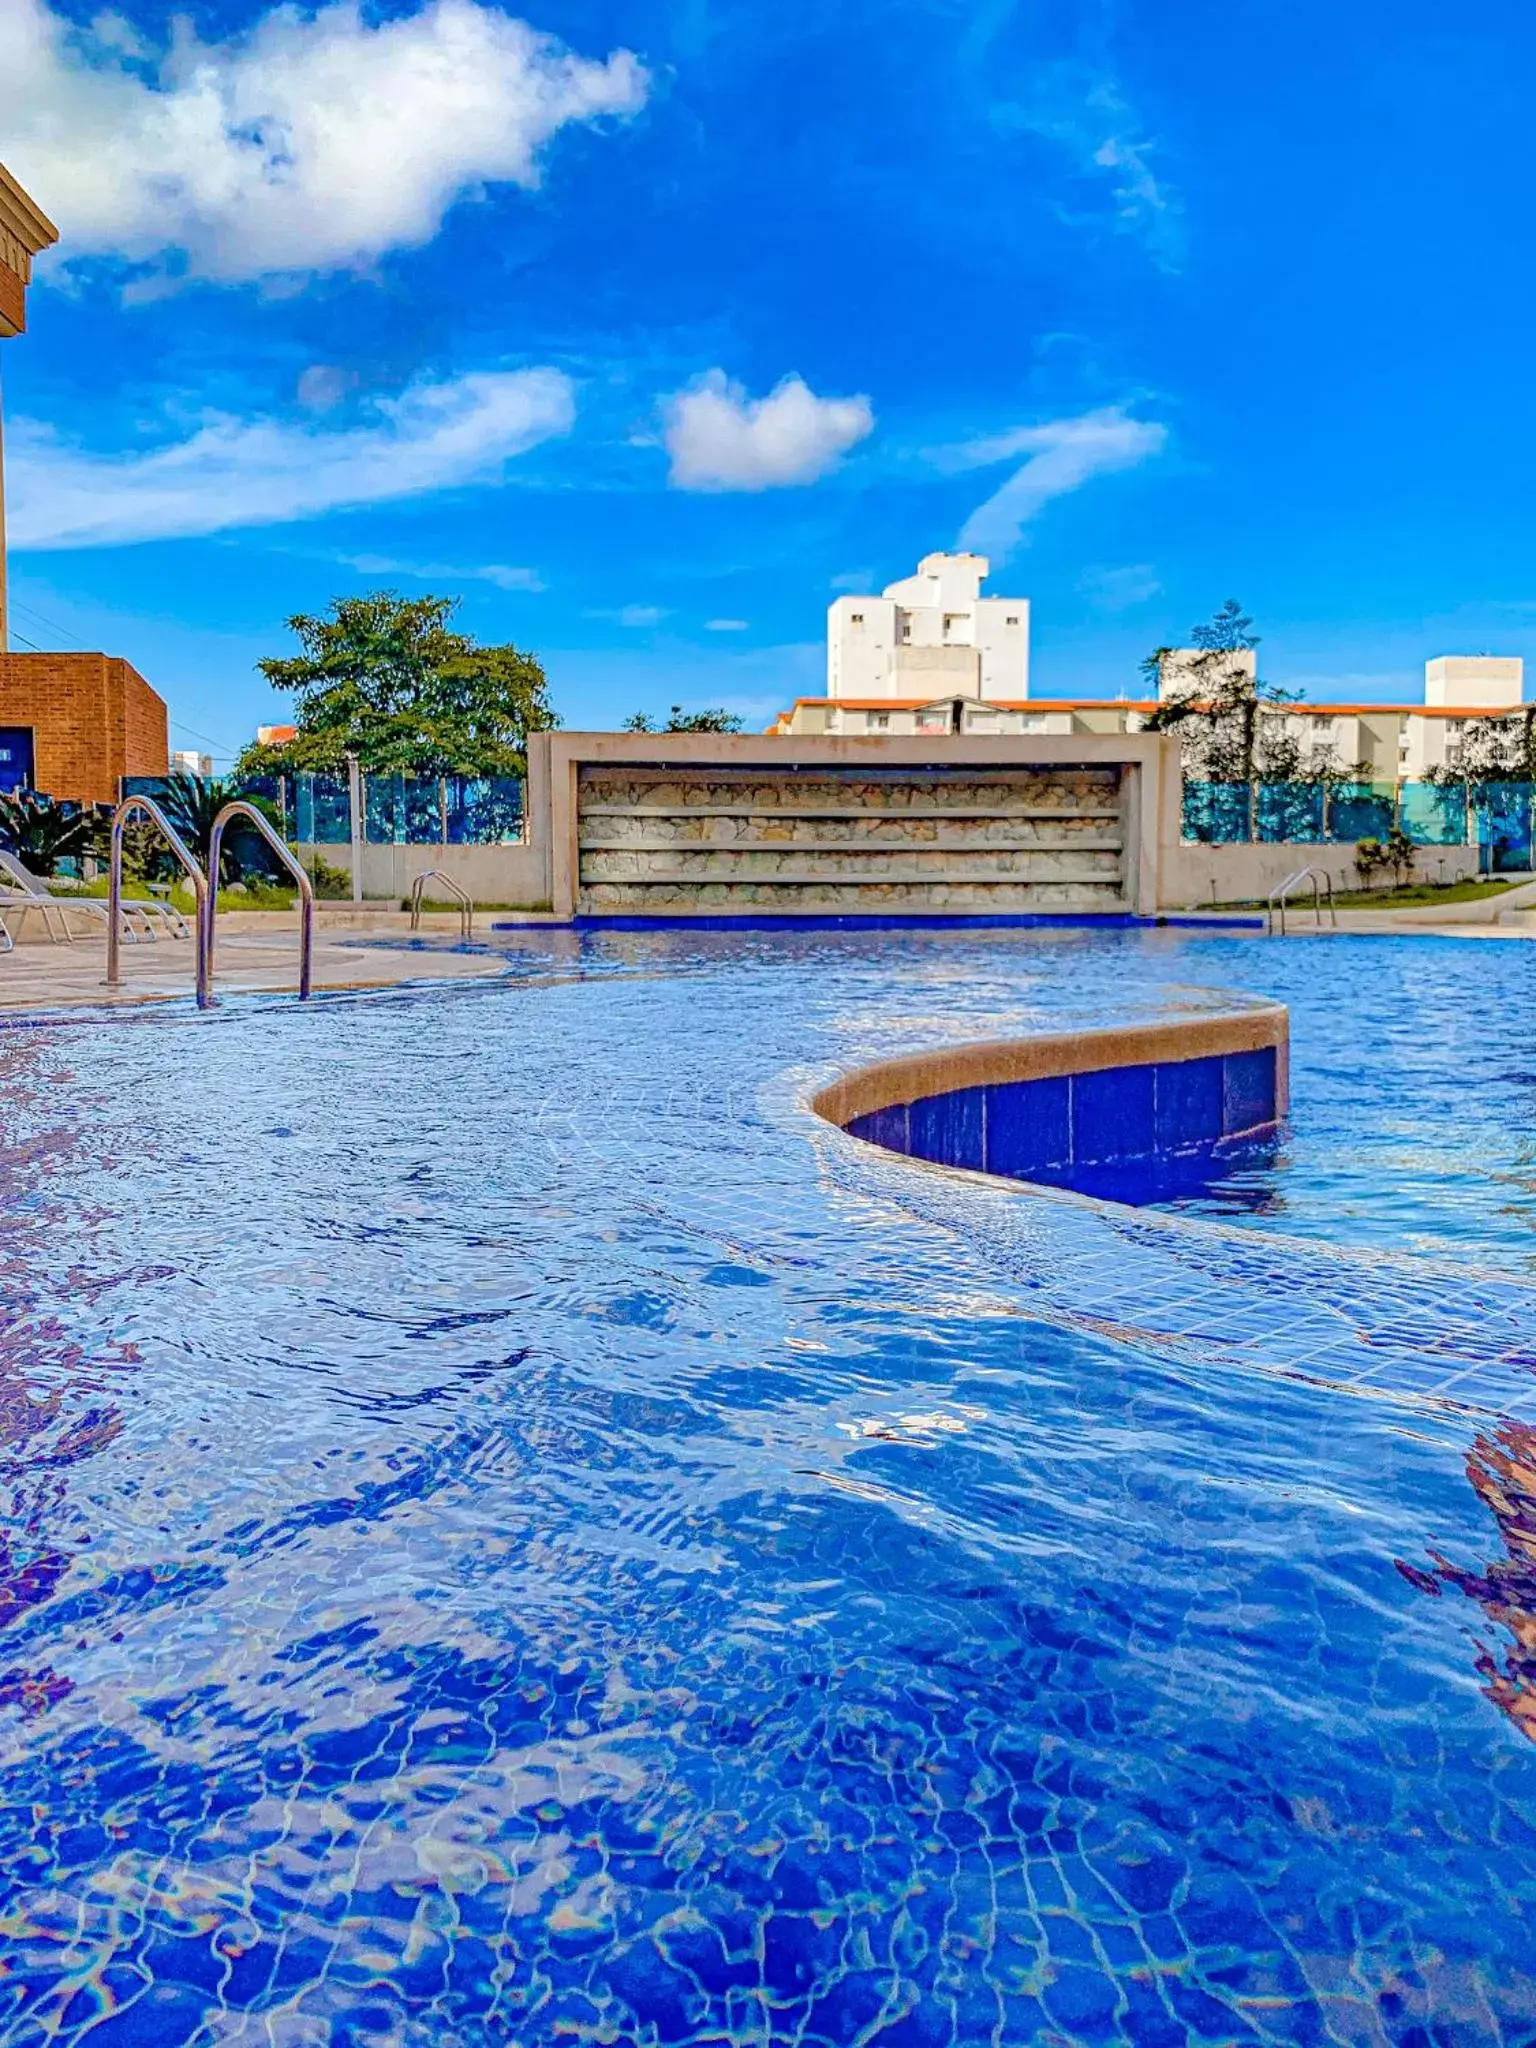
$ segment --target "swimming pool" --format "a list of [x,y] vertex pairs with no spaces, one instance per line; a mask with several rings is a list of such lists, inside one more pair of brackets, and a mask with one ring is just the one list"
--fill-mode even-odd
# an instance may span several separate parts
[[[1070,934],[509,936],[506,983],[314,1005],[250,1004],[0,1032],[6,1124],[0,1167],[0,2043],[392,2044],[1530,2040],[1536,2033],[1528,1906],[1536,1814],[1532,1562],[1536,1338],[1529,954],[1518,944]],[[1273,1163],[1173,1211],[1122,1211],[896,1159],[820,1124],[805,1099],[836,1071],[902,1048],[1154,1011],[1192,989],[1276,997],[1292,1007],[1293,1126]]]

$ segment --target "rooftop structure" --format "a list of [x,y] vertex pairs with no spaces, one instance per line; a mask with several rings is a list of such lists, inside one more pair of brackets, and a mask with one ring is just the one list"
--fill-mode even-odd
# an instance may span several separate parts
[[1024,598],[981,597],[981,586],[990,572],[984,555],[931,553],[920,562],[916,574],[889,585],[880,596],[838,598],[828,610],[828,698],[893,699],[950,696],[995,701],[1023,698],[1028,694],[1029,602]]
[[[0,340],[12,338],[24,332],[26,291],[31,281],[33,258],[58,240],[57,230],[7,170],[0,164]],[[3,436],[0,432],[0,655],[8,647],[5,554]]]

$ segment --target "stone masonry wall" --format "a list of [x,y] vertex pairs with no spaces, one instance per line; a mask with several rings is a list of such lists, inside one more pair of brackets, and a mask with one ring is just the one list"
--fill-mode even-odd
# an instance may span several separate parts
[[589,913],[958,911],[1123,909],[1124,822],[1118,768],[858,771],[700,770],[591,767],[581,770],[579,909]]

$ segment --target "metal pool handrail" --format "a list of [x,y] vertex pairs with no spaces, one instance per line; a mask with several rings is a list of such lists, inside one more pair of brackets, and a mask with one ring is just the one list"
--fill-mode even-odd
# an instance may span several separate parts
[[122,881],[123,846],[126,823],[135,812],[143,813],[161,834],[192,883],[196,904],[196,1001],[200,1009],[210,1004],[211,945],[206,935],[206,908],[210,894],[206,875],[160,806],[146,795],[131,795],[119,803],[113,813],[110,845],[106,984],[120,986],[120,939],[123,916]]
[[1311,880],[1314,911],[1317,929],[1323,929],[1323,891],[1326,891],[1326,904],[1332,928],[1337,929],[1337,917],[1332,879],[1329,871],[1308,865],[1287,876],[1269,896],[1267,908],[1267,932],[1274,935],[1276,911],[1278,907],[1280,935],[1285,937],[1287,930],[1285,908],[1289,895],[1305,881]]
[[211,983],[215,947],[215,929],[222,841],[227,825],[238,816],[250,822],[298,884],[300,900],[300,936],[299,999],[308,999],[312,993],[312,971],[314,904],[313,883],[300,862],[259,809],[247,800],[233,800],[222,807],[214,821],[210,836],[209,865],[211,886],[201,907],[205,936],[201,949],[205,954],[209,979]]
[[414,878],[411,891],[411,931],[419,930],[422,897],[425,883],[432,878],[444,883],[460,904],[461,940],[472,936],[473,900],[456,880],[441,869],[434,868],[422,872]]

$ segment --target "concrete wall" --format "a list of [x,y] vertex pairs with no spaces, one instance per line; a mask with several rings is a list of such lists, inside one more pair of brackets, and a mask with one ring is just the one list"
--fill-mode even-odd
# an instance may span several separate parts
[[[1271,844],[1178,844],[1165,850],[1161,869],[1159,903],[1160,909],[1205,908],[1213,902],[1262,901],[1291,872],[1312,865],[1329,874],[1336,889],[1353,889],[1362,886],[1354,865],[1352,846],[1329,843],[1284,842]],[[1420,847],[1415,872],[1421,881],[1462,880],[1479,872],[1477,847]]]
[[[547,856],[545,847],[526,844],[482,846],[368,845],[362,848],[362,880],[364,900],[398,903],[408,895],[414,877],[431,869],[443,869],[478,902],[538,910],[548,903]],[[316,853],[329,865],[351,875],[351,848],[347,845],[300,846],[300,856],[308,865]],[[448,892],[428,883],[425,894],[448,900]]]

